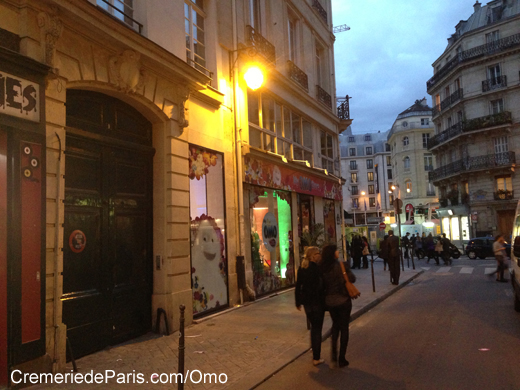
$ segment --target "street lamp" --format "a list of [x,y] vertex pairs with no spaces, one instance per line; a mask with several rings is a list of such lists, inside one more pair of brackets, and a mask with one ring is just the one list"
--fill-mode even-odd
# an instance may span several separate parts
[[248,68],[244,75],[244,78],[248,87],[254,91],[255,90],[256,90],[262,86],[264,80],[264,76],[262,70],[257,66],[255,65]]

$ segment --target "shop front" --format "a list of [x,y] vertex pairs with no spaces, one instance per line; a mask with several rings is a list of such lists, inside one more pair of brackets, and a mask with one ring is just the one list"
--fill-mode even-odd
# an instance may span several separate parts
[[440,209],[436,211],[439,216],[441,223],[441,231],[455,245],[462,248],[471,238],[470,221],[470,216],[468,210],[463,206],[459,206],[444,210]]
[[50,359],[45,359],[46,336],[45,331],[45,293],[46,287],[45,248],[45,209],[46,167],[45,110],[44,95],[47,67],[28,58],[0,48],[0,321],[0,389],[8,385],[10,369],[34,360],[48,371],[51,366]]
[[341,224],[340,215],[336,210],[340,210],[341,194],[341,185],[338,179],[334,180],[327,179],[311,169],[299,170],[290,166],[287,167],[269,159],[252,155],[244,156],[244,208],[249,215],[245,222],[246,230],[250,232],[250,275],[247,280],[252,280],[252,285],[257,296],[261,296],[280,289],[294,285],[296,274],[305,246],[326,242],[337,242]]

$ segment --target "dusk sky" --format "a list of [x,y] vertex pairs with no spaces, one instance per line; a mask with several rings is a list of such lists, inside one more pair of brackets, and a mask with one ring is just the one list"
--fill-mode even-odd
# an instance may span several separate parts
[[[426,90],[426,82],[433,74],[432,64],[443,52],[447,45],[447,40],[455,31],[455,25],[461,20],[467,20],[473,12],[474,0],[332,0],[334,27],[346,24],[352,29],[345,32],[337,33],[334,47],[336,72],[336,93],[338,97],[348,95],[354,97],[350,102],[350,115],[353,120],[352,129],[354,133],[385,131],[391,128],[398,114],[412,105],[416,99],[426,98],[431,107],[431,99]],[[482,5],[488,4],[486,0],[481,0]]]

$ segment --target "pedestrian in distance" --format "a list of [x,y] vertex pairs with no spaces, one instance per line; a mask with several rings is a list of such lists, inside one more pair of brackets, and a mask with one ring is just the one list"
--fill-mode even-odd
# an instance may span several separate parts
[[385,272],[387,267],[388,251],[388,235],[385,235],[383,239],[384,240],[380,240],[380,249],[378,255],[382,260],[383,258],[384,266],[384,270]]
[[452,244],[450,240],[447,238],[445,232],[444,234],[443,232],[441,241],[442,247],[442,257],[445,265],[451,265],[452,263],[451,256],[450,252]]
[[504,278],[504,271],[508,268],[506,262],[506,252],[504,243],[505,243],[504,237],[501,235],[497,235],[493,244],[493,250],[497,264],[497,270],[489,275],[491,276],[496,274],[496,281],[501,282],[508,282],[508,280]]
[[435,256],[436,265],[440,265],[439,260],[440,256],[441,258],[443,254],[443,247],[442,240],[441,236],[439,236],[435,245],[435,249],[436,258]]
[[363,247],[362,251],[363,259],[363,267],[364,269],[368,269],[368,255],[370,252],[369,244],[367,238],[364,236],[362,236],[362,243]]
[[324,303],[324,290],[319,267],[319,263],[321,259],[319,248],[312,246],[307,248],[301,265],[297,273],[297,280],[295,290],[295,300],[296,308],[301,311],[301,307],[303,304],[306,315],[311,327],[310,331],[311,345],[313,356],[313,364],[316,366],[325,362],[321,357],[322,330],[325,310]]
[[360,237],[358,235],[354,235],[352,239],[351,246],[351,250],[353,261],[352,269],[358,268],[359,270],[361,267],[361,260],[363,248],[363,244]]
[[388,241],[387,245],[388,255],[388,262],[390,273],[390,280],[393,285],[398,285],[399,283],[400,272],[399,239],[398,237],[394,236],[393,230],[389,230],[388,234],[389,236],[387,240]]
[[[419,233],[417,233],[414,245],[414,250],[416,254],[420,251],[422,250],[424,254],[423,245],[423,237],[422,239],[419,235]],[[424,233],[423,234],[424,236]]]
[[423,245],[427,258],[427,263],[429,263],[430,259],[434,258],[438,264],[438,259],[436,255],[435,248],[435,244],[432,233],[429,233],[427,237],[425,239]]
[[[331,338],[332,345],[331,352],[331,367],[338,365],[341,367],[349,366],[349,362],[345,359],[349,340],[349,328],[350,316],[352,308],[352,300],[347,290],[342,268],[340,262],[338,261],[339,255],[336,245],[331,244],[324,247],[322,251],[322,260],[320,264],[320,268],[322,275],[325,293],[325,308],[329,311],[333,322]],[[351,283],[355,282],[356,278],[350,269],[348,263],[344,263],[346,275]],[[338,352],[338,338],[339,340],[339,355]]]
[[410,233],[408,231],[405,236],[405,237],[402,238],[401,246],[405,249],[404,256],[404,258],[407,259],[409,258],[409,251],[408,253],[410,243],[410,239],[409,237]]
[[409,245],[412,256],[416,256],[415,253],[415,248],[416,240],[418,235],[418,233],[416,237],[416,235],[412,234],[410,238]]

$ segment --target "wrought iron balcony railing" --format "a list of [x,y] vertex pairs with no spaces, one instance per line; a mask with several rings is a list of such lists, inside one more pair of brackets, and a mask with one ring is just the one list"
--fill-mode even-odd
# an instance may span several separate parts
[[482,92],[486,92],[494,90],[503,88],[507,86],[507,75],[502,75],[504,76],[500,76],[482,81]]
[[464,89],[460,88],[443,100],[440,107],[441,111],[445,110],[453,104],[461,99],[463,95],[463,90]]
[[313,2],[312,6],[318,13],[321,16],[325,23],[327,23],[327,13],[319,1],[320,0],[313,0]]
[[104,5],[98,6],[98,7],[108,13],[115,18],[120,21],[129,26],[133,29],[137,31],[141,34],[142,33],[143,25],[133,18],[133,10],[130,6],[125,3],[124,6],[124,10],[122,10],[112,4],[106,0],[101,0]]
[[426,171],[433,171],[433,166],[431,165],[426,165],[424,166],[425,170]]
[[496,190],[498,191],[494,192],[494,199],[497,200],[512,200],[514,197],[514,191],[512,190]]
[[356,184],[358,181],[359,180],[355,179],[351,178],[350,181],[350,183]]
[[436,195],[435,191],[427,191],[426,194],[426,196],[434,196]]
[[296,82],[307,91],[308,91],[308,77],[306,73],[304,72],[291,61],[289,60],[288,59],[287,64],[289,77],[294,81]]
[[501,153],[477,156],[475,157],[467,157],[438,168],[433,171],[429,172],[429,181],[434,182],[465,172],[485,170],[510,166],[516,163],[515,152],[509,152]]
[[454,138],[459,135],[465,133],[471,133],[471,132],[493,127],[512,123],[512,117],[511,112],[505,111],[500,113],[463,121],[452,126],[448,129],[430,138],[428,142],[428,149],[431,149]]
[[484,56],[498,53],[520,45],[520,33],[518,33],[502,39],[490,42],[485,44],[459,53],[450,61],[446,64],[427,81],[427,89],[428,91],[447,75],[461,63],[475,59]]
[[347,94],[344,101],[343,99],[339,100],[338,98],[337,114],[338,118],[342,120],[348,120],[350,119],[350,115],[349,102],[350,98]]
[[358,169],[358,165],[356,164],[354,165],[349,165],[350,172],[351,171],[357,171]]
[[440,104],[436,104],[438,105],[434,105],[434,107],[432,109],[432,117],[434,117],[438,115],[441,111],[441,107]]
[[327,107],[332,108],[332,102],[331,95],[324,90],[323,88],[318,85],[316,85],[317,93],[317,100],[326,105]]
[[259,54],[260,54],[268,61],[274,64],[276,63],[276,55],[275,46],[272,44],[250,25],[246,25],[247,33],[247,37],[249,45],[255,48]]

